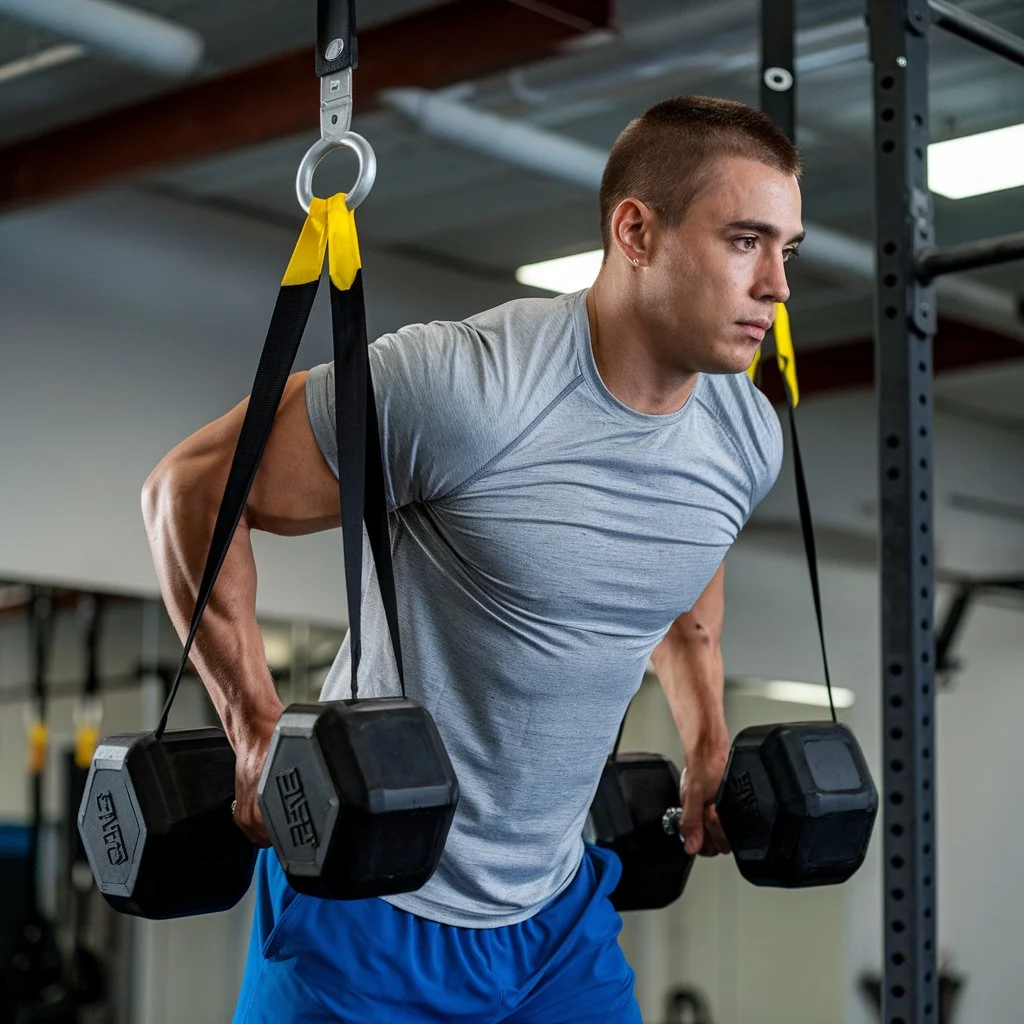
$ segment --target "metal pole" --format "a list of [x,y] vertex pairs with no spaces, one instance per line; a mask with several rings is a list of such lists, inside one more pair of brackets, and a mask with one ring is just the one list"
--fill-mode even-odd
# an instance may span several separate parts
[[918,275],[921,280],[926,282],[945,274],[991,266],[1024,258],[1024,231],[1010,235],[968,243],[959,246],[942,248],[926,252],[919,261]]
[[945,0],[929,0],[932,19],[936,26],[975,44],[993,53],[1024,66],[1024,40]]
[[880,470],[881,606],[884,787],[884,959],[882,995],[884,1024],[937,1024],[935,840],[934,609],[932,451],[932,340],[936,329],[933,289],[916,278],[920,253],[933,244],[932,210],[927,184],[928,105],[927,100],[929,8],[927,0],[867,0],[875,96],[876,327]]

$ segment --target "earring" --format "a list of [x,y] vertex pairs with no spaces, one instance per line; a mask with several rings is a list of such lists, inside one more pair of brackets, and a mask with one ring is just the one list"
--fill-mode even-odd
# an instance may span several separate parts
[[639,259],[635,257],[632,260],[632,262],[635,267],[639,266]]

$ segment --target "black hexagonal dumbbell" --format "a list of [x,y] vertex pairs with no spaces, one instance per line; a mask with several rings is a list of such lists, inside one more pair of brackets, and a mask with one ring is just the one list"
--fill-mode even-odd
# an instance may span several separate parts
[[[860,867],[866,854],[878,807],[877,791],[856,738],[846,726],[828,721],[751,727],[737,734],[716,800],[718,815],[742,876],[758,886],[798,888],[843,883]],[[593,841],[618,853],[624,872],[611,901],[619,910],[661,908],[682,894],[694,860],[685,853],[678,836],[682,812],[677,803],[680,777],[673,763],[659,755],[622,754],[609,759],[591,809],[588,828]]]
[[[290,882],[301,892],[344,899],[418,889],[436,868],[458,800],[458,783],[437,729],[426,710],[410,700],[383,698],[288,707],[278,724],[266,760],[259,797],[266,824]],[[256,851],[232,819],[235,758],[224,732],[216,728],[205,728],[107,737],[95,751],[78,817],[79,830],[100,892],[117,911],[148,918],[180,917],[226,910],[240,901],[251,883]]]
[[328,898],[355,899],[414,890],[424,884],[437,866],[458,801],[457,779],[434,721],[422,706],[399,697],[289,706],[275,729],[259,785],[259,802],[265,825],[290,884],[301,893]]
[[98,887],[111,906],[124,913],[155,919],[171,918],[230,909],[242,898],[250,884],[257,851],[232,820],[231,805],[234,794],[235,756],[223,732],[217,727],[166,731],[159,740],[151,733],[109,736],[100,743],[94,754],[78,816],[79,831]]

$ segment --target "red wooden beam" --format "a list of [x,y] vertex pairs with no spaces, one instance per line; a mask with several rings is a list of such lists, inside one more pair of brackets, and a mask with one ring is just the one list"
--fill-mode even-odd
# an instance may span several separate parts
[[[854,388],[873,388],[875,376],[875,358],[874,343],[871,338],[860,338],[834,345],[802,352],[797,348],[797,373],[801,397]],[[978,327],[940,317],[933,352],[934,373],[940,374],[991,363],[1024,359],[1024,342]],[[761,388],[776,405],[785,401],[781,378],[773,358],[762,361]]]
[[[0,147],[0,211],[43,202],[145,173],[170,164],[182,164],[305,131],[313,142],[319,135],[319,89],[311,46],[213,79],[209,79],[140,104]],[[554,53],[569,41],[595,29],[612,27],[613,0],[548,0],[524,5],[514,0],[456,0],[359,33],[359,65],[353,78],[356,112],[372,107],[379,91],[400,86],[439,88],[534,61]]]

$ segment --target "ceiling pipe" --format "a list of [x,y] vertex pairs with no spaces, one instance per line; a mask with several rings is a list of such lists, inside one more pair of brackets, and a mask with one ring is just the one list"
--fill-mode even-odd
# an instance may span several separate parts
[[[384,92],[381,99],[389,106],[407,116],[429,134],[513,165],[597,192],[608,154],[602,149],[526,124],[479,111],[457,101],[419,89],[397,89]],[[862,286],[874,279],[875,258],[873,245],[819,224],[804,221],[808,237],[801,247],[801,258],[817,270],[842,283],[857,282]],[[1024,325],[1017,296],[964,278],[946,277],[937,283],[940,296],[952,302],[962,319],[1024,340]]]
[[204,41],[198,33],[162,18],[109,0],[0,0],[0,13],[61,36],[72,39],[97,52],[101,52],[163,76],[179,78],[189,76],[198,69],[204,50]]

